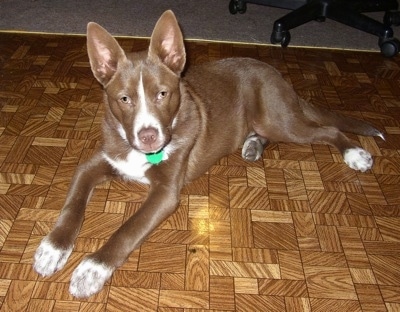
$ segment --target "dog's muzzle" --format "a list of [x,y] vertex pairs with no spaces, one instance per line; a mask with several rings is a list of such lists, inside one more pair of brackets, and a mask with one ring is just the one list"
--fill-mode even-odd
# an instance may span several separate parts
[[163,148],[164,142],[163,136],[159,134],[159,130],[153,127],[146,127],[148,128],[144,128],[139,131],[137,137],[139,142],[139,146],[138,146],[140,150],[146,153],[154,153],[158,151]]

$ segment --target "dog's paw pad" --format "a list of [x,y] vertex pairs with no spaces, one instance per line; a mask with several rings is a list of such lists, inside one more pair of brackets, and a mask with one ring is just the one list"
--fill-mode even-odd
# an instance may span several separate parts
[[66,249],[60,249],[56,247],[45,237],[37,249],[34,256],[34,262],[33,266],[35,271],[44,277],[49,276],[53,274],[63,268],[67,261],[72,251],[73,247]]
[[72,295],[78,298],[86,298],[98,292],[103,288],[104,284],[111,276],[114,270],[101,263],[96,262],[90,259],[84,259],[74,271],[72,275],[70,286],[69,290]]
[[254,161],[258,160],[261,156],[263,152],[264,148],[263,144],[256,138],[255,137],[251,137],[246,140],[243,146],[242,151],[242,157],[248,161]]
[[347,165],[351,168],[355,170],[360,170],[358,171],[364,172],[368,170],[372,167],[373,163],[373,160],[371,154],[367,151],[361,148],[357,147],[356,148],[352,148],[345,151],[344,154],[344,160]]

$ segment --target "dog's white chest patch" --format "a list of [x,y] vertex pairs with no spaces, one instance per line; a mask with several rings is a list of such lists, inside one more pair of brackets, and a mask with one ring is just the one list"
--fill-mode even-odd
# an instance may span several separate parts
[[135,180],[144,183],[149,184],[150,182],[145,176],[145,172],[152,166],[147,160],[145,155],[137,151],[133,150],[128,154],[127,158],[123,160],[119,159],[114,159],[110,157],[104,152],[103,156],[110,164],[113,168],[117,170],[120,174],[129,179]]

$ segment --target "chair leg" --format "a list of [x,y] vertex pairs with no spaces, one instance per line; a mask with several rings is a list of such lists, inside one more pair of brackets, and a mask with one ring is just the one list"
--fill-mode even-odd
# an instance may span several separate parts
[[322,5],[318,3],[313,2],[305,5],[287,14],[281,18],[275,21],[274,26],[274,31],[280,31],[289,30],[315,19],[320,16],[323,9]]
[[391,27],[386,26],[382,23],[375,20],[367,16],[352,10],[345,10],[341,7],[333,5],[331,5],[327,11],[327,17],[331,19],[346,25],[357,29],[377,36],[381,38],[389,38],[393,37],[393,31]]
[[251,3],[255,4],[262,5],[270,6],[279,8],[295,10],[307,3],[307,0],[242,0],[247,3]]
[[379,37],[378,44],[380,48],[382,54],[387,57],[392,57],[398,53],[400,49],[400,41],[393,37],[393,29],[389,26],[379,22],[367,16],[357,12],[350,10],[342,10],[344,8],[333,5],[331,5],[327,11],[327,17],[331,19],[346,25],[371,34]]
[[274,22],[273,30],[271,36],[271,43],[275,44],[280,42],[282,47],[286,47],[289,43],[290,39],[290,34],[289,30],[306,23],[319,17],[323,16],[323,6],[318,3],[312,2],[302,6],[296,10],[292,11]]

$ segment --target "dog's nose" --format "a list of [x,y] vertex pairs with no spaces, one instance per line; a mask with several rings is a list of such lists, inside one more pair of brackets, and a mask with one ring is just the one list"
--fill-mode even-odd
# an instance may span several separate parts
[[158,138],[158,130],[154,128],[150,127],[148,128],[143,128],[143,129],[139,131],[138,135],[139,139],[143,144],[150,145],[156,142]]

